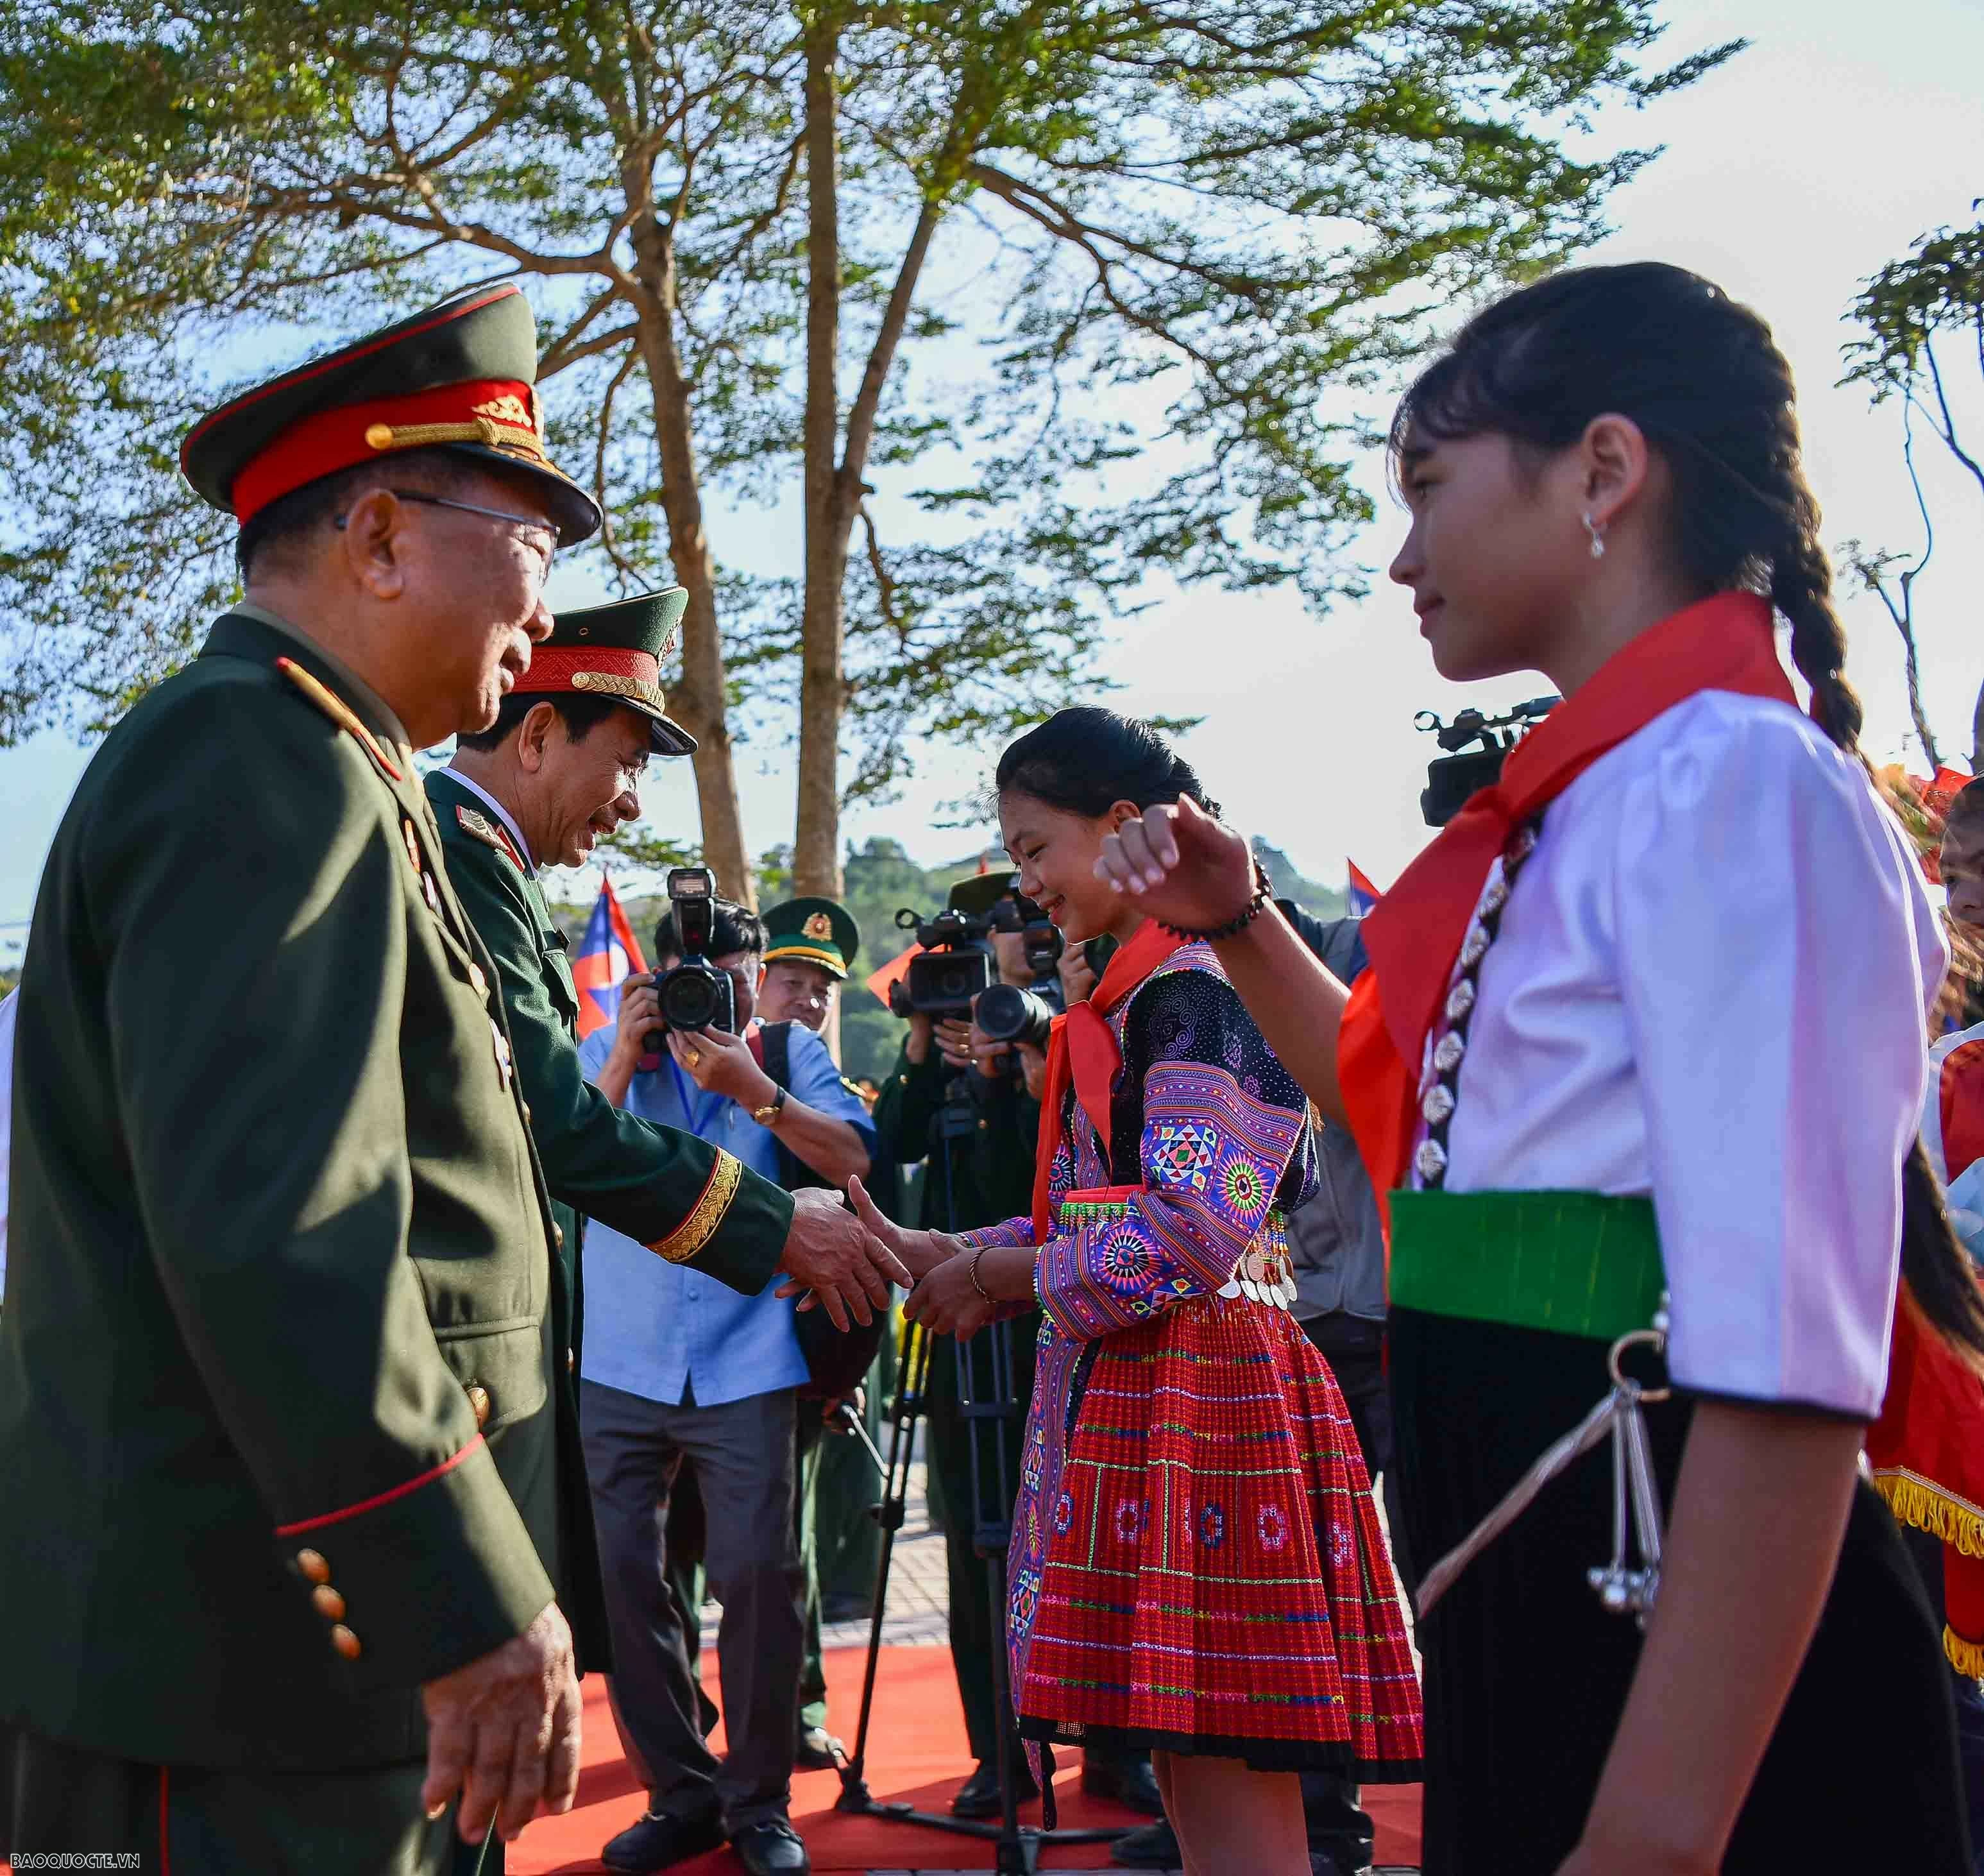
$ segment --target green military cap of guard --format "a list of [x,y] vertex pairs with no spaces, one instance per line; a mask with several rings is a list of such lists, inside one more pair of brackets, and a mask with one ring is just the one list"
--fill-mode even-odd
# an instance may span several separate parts
[[762,915],[768,940],[762,961],[767,966],[785,958],[817,965],[836,980],[845,980],[860,950],[860,929],[851,914],[837,901],[823,897],[800,897],[777,904]]
[[514,695],[545,696],[565,693],[615,700],[649,720],[653,750],[666,757],[693,753],[698,744],[687,730],[669,717],[660,679],[660,663],[672,649],[689,597],[685,589],[678,587],[557,616],[551,638],[534,653],[530,670],[516,683]]
[[549,461],[537,391],[535,323],[528,303],[513,283],[472,290],[360,339],[233,398],[200,420],[183,441],[179,461],[188,482],[210,505],[235,515],[248,536],[259,515],[296,491],[337,472],[413,449],[442,449],[538,484],[549,501],[561,546],[582,542],[598,530],[602,515],[593,498]]

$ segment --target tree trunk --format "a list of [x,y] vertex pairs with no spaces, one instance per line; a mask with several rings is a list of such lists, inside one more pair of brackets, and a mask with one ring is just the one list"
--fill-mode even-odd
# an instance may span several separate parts
[[806,134],[809,191],[807,357],[803,423],[805,555],[801,636],[802,680],[793,873],[795,893],[838,898],[843,888],[839,847],[838,738],[843,701],[844,582],[852,515],[845,512],[837,460],[840,428],[837,375],[841,276],[838,233],[836,22],[829,5],[815,12],[806,24]]
[[670,698],[670,713],[697,739],[699,747],[692,760],[697,786],[704,861],[714,871],[722,895],[755,909],[755,882],[745,836],[727,717],[727,686],[716,602],[714,559],[709,545],[693,446],[690,393],[673,332],[674,280],[672,249],[652,213],[639,216],[632,232],[639,274],[657,308],[640,314],[638,341],[649,382],[662,476],[661,502],[669,529],[670,557],[676,579],[689,595],[682,628],[682,676]]

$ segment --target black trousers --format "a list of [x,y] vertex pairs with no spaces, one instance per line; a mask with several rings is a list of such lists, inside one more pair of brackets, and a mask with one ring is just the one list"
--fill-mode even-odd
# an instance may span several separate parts
[[418,1802],[424,1763],[333,1772],[260,1772],[142,1764],[91,1752],[0,1725],[0,1854],[135,1853],[140,1868],[192,1873],[252,1871],[257,1876],[438,1876],[449,1868],[455,1844],[453,1811],[430,1823]]
[[[664,1404],[588,1381],[581,1384],[581,1421],[613,1649],[615,1707],[648,1774],[654,1807],[686,1817],[718,1811],[729,1834],[787,1814],[797,1738],[799,1683],[803,1646],[803,1575],[793,1532],[794,1394],[789,1388],[716,1406]],[[702,1485],[706,1518],[705,1562],[712,1589],[725,1609],[719,1678],[729,1750],[719,1764],[706,1746],[698,1692],[684,1643],[684,1615],[669,1582],[665,1539],[671,1490],[684,1457],[693,1461]]]

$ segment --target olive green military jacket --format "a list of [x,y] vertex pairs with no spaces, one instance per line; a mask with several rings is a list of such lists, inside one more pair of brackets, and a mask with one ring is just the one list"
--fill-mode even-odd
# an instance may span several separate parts
[[445,876],[437,829],[395,725],[322,658],[266,623],[233,614],[218,621],[199,659],[139,704],[106,740],[78,787],[46,862],[25,964],[17,1032],[7,1306],[0,1327],[0,1720],[81,1747],[145,1762],[326,1769],[404,1761],[425,1750],[418,1687],[516,1636],[551,1599],[562,1549],[558,1486],[563,1323],[550,1204],[524,1120],[492,967]]
[[[552,920],[540,885],[484,800],[443,770],[426,780],[452,883],[497,966],[531,1131],[553,1200],[561,1212],[592,1216],[672,1262],[683,1263],[750,1296],[760,1293],[775,1274],[793,1210],[790,1196],[726,1153],[682,1131],[655,1125],[615,1106],[585,1079],[578,1047],[578,998],[562,935]],[[567,1226],[566,1257],[573,1259],[575,1220]]]
[[565,1420],[573,1435],[561,1457],[561,1484],[574,1495],[572,1515],[582,1530],[571,1545],[561,1599],[592,1665],[605,1663],[605,1626],[582,1454],[576,1438],[578,1357],[582,1324],[582,1214],[592,1215],[672,1261],[682,1262],[749,1295],[760,1293],[775,1273],[793,1209],[789,1196],[726,1153],[685,1133],[655,1126],[615,1106],[584,1079],[578,1046],[578,998],[561,933],[528,864],[481,797],[443,770],[426,780],[451,883],[496,965],[528,1120],[560,1228],[561,1294],[572,1326],[568,1360],[554,1380],[571,1398]]

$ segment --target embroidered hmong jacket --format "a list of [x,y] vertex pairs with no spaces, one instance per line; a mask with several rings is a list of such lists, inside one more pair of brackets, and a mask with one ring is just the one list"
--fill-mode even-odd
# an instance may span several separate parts
[[[1221,1290],[1272,1211],[1283,1217],[1314,1191],[1317,1175],[1305,1097],[1260,1035],[1207,945],[1181,948],[1108,1015],[1122,1060],[1112,1093],[1111,1140],[1101,1143],[1070,1090],[1066,1122],[1051,1174],[1051,1198],[1058,1210],[1074,1194],[1109,1191],[1106,1215],[1077,1223],[1084,1207],[1077,1198],[1067,1213],[1074,1228],[1054,1237],[1042,1251],[1036,1287],[1048,1322],[1043,1343],[1057,1335],[1078,1342],[1142,1323],[1174,1304]],[[967,1236],[970,1243],[1032,1244],[1033,1221],[1024,1217]]]
[[[1040,1252],[1035,1284],[1044,1314],[1009,1561],[1008,1639],[1015,1687],[1021,1686],[1049,1541],[1044,1508],[1057,1498],[1089,1361],[1101,1337],[1149,1324],[1179,1304],[1228,1293],[1242,1257],[1316,1188],[1315,1149],[1306,1099],[1247,1014],[1208,945],[1182,947],[1108,1016],[1122,1061],[1112,1089],[1111,1140],[1101,1141],[1071,1089],[1062,1138],[1050,1173],[1057,1231]],[[967,1244],[1031,1245],[1036,1240],[1031,1217],[964,1235]]]

